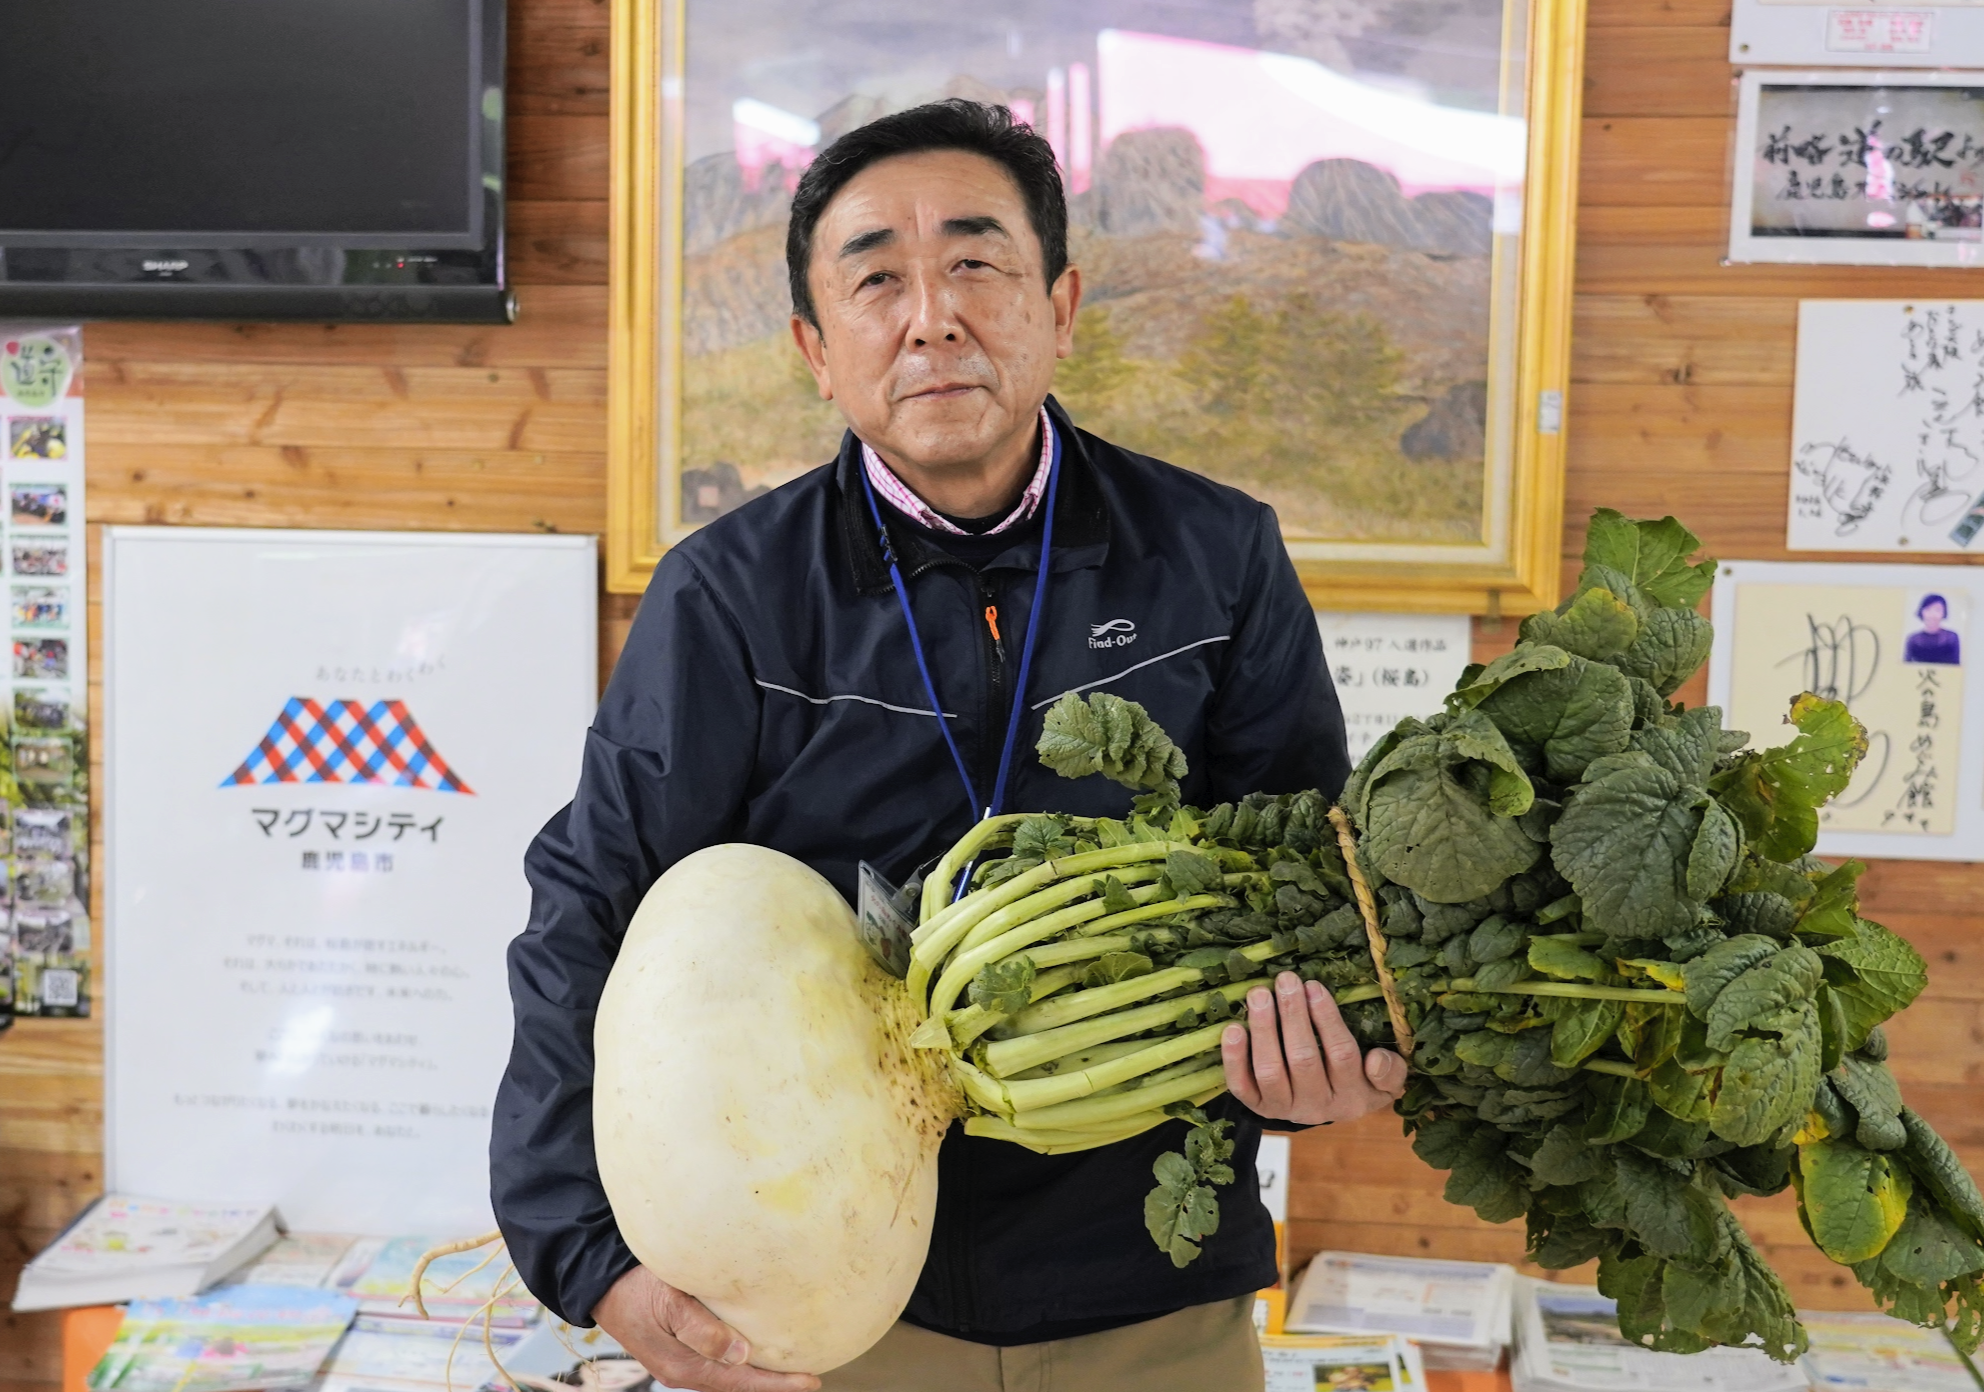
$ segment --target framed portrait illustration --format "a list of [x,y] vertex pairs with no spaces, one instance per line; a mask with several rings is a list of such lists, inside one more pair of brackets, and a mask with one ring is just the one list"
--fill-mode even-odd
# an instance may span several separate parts
[[1740,76],[1728,259],[1743,262],[1951,267],[1984,265],[1984,73],[1952,71],[1752,70]]
[[1070,258],[1085,278],[1073,355],[1059,363],[1053,391],[1081,428],[1240,488],[1272,504],[1311,599],[1326,608],[1521,613],[1556,602],[1560,560],[1563,392],[1568,352],[1584,0],[1033,0],[994,8],[957,0],[615,0],[609,587],[638,592],[664,550],[711,519],[834,458],[844,427],[834,405],[820,400],[792,339],[783,243],[792,190],[814,153],[866,120],[953,95],[1003,104],[1047,138],[1058,156],[1070,207]]

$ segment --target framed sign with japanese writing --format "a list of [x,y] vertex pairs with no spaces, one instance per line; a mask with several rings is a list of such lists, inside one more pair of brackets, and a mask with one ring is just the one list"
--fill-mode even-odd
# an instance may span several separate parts
[[1965,678],[1984,625],[1984,571],[1968,567],[1885,564],[1729,562],[1720,566],[1712,600],[1715,635],[1709,673],[1709,701],[1725,709],[1728,726],[1749,731],[1751,748],[1779,745],[1798,734],[1784,719],[1793,699],[1807,691],[1845,702],[1867,733],[1867,751],[1846,791],[1821,811],[1817,854],[1866,858],[1984,861],[1984,682]]
[[1231,484],[1272,503],[1314,603],[1334,609],[1530,610],[1556,600],[1583,0],[1082,0],[1013,9],[949,0],[837,0],[799,7],[773,0],[613,0],[616,63],[608,586],[638,592],[662,552],[698,527],[833,458],[844,432],[838,411],[819,397],[792,342],[783,241],[793,187],[816,153],[854,126],[924,101],[957,95],[1006,106],[1054,146],[1069,199],[1071,257],[1086,286],[1072,356],[1060,363],[1053,390],[1082,428]]
[[274,1202],[295,1227],[346,1232],[466,1232],[486,1229],[488,1116],[511,1033],[503,950],[529,912],[520,859],[533,835],[571,797],[597,689],[595,546],[590,538],[108,527],[103,541],[107,1008],[105,1183],[116,1190],[194,1199]]
[[1739,82],[1729,259],[1738,262],[1927,266],[1984,265],[1984,72],[1926,71],[1751,70]]

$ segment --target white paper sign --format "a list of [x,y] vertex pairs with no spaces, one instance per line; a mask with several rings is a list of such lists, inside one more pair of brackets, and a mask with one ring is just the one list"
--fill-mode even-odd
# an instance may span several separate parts
[[1984,65],[1984,6],[1977,0],[1863,0],[1850,4],[1805,3],[1801,0],[1735,0],[1730,15],[1730,61],[1741,64],[1871,66],[1911,65],[1962,68]]
[[1922,554],[1984,552],[1984,313],[1984,301],[1803,301],[1800,307],[1787,534],[1787,549]]
[[1471,620],[1465,615],[1317,612],[1328,667],[1343,710],[1352,764],[1404,716],[1425,717],[1437,712],[1471,659]]
[[1797,734],[1784,720],[1792,700],[1805,690],[1845,702],[1868,733],[1868,750],[1847,789],[1821,812],[1817,854],[1830,857],[1984,860],[1984,762],[1976,754],[1984,735],[1984,681],[1964,681],[1964,667],[1975,658],[1977,615],[1984,614],[1984,571],[1973,567],[1882,564],[1727,562],[1720,566],[1712,600],[1715,634],[1709,670],[1709,702],[1724,709],[1727,726],[1751,732],[1751,747],[1775,746]]
[[111,527],[104,540],[108,1009],[106,1185],[189,1200],[273,1201],[298,1229],[459,1233],[489,1227],[486,1158],[492,1101],[512,1031],[503,952],[529,910],[520,858],[534,833],[571,796],[596,692],[596,570],[591,538],[266,531]]

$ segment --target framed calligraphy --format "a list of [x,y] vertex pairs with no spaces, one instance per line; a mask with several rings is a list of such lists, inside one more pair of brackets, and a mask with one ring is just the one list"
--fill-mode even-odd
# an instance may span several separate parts
[[1984,79],[1975,73],[1936,71],[1752,71],[1742,74],[1739,84],[1729,260],[1739,262],[1921,266],[1984,265]]
[[1242,488],[1271,503],[1314,602],[1325,608],[1520,613],[1555,603],[1560,575],[1563,390],[1567,369],[1584,0],[1095,0],[996,8],[951,0],[614,0],[612,347],[608,587],[638,592],[666,548],[717,516],[833,458],[844,428],[833,405],[819,400],[790,339],[782,243],[792,189],[808,160],[842,132],[894,109],[958,94],[1007,105],[1053,143],[1070,197],[1072,258],[1086,278],[1075,354],[1060,365],[1054,391],[1084,429]]

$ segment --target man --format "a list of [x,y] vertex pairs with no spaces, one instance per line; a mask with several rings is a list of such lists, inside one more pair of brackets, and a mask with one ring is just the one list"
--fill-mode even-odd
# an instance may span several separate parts
[[[1066,691],[1108,690],[1142,703],[1189,757],[1184,798],[1204,807],[1250,792],[1339,787],[1347,771],[1342,722],[1313,620],[1269,509],[1237,492],[1082,434],[1047,396],[1057,358],[1069,355],[1082,281],[1066,260],[1066,208],[1051,149],[1003,110],[956,100],[903,112],[848,134],[814,160],[796,190],[788,239],[795,341],[850,428],[837,461],[708,525],[659,565],[589,734],[580,791],[531,847],[532,921],[510,951],[518,1029],[491,1140],[494,1204],[519,1272],[549,1307],[576,1323],[598,1321],[667,1385],[711,1392],[805,1392],[820,1380],[751,1368],[748,1345],[693,1298],[640,1267],[619,1237],[595,1171],[590,1117],[593,1011],[620,940],[645,891],[676,859],[715,842],[755,841],[805,860],[852,898],[861,860],[901,880],[951,844],[990,806],[1121,816],[1129,795],[1100,777],[1063,781],[1031,757],[1045,708]],[[1052,1157],[952,1130],[940,1154],[939,1204],[927,1268],[902,1320],[874,1351],[823,1380],[830,1392],[949,1392],[953,1389],[1240,1389],[1261,1384],[1249,1294],[1275,1279],[1271,1226],[1255,1195],[1253,1162],[1263,1117],[1286,1127],[1347,1120],[1384,1106],[1404,1088],[1404,1062],[1381,1049],[1361,1057],[1327,993],[1284,973],[1222,1041],[1230,1091],[1212,1110],[1237,1122],[1236,1181],[1222,1198],[1223,1224],[1192,1267],[1176,1270],[1143,1230],[1140,1207],[1156,1156],[1179,1145],[1178,1124],[1090,1152]]]

